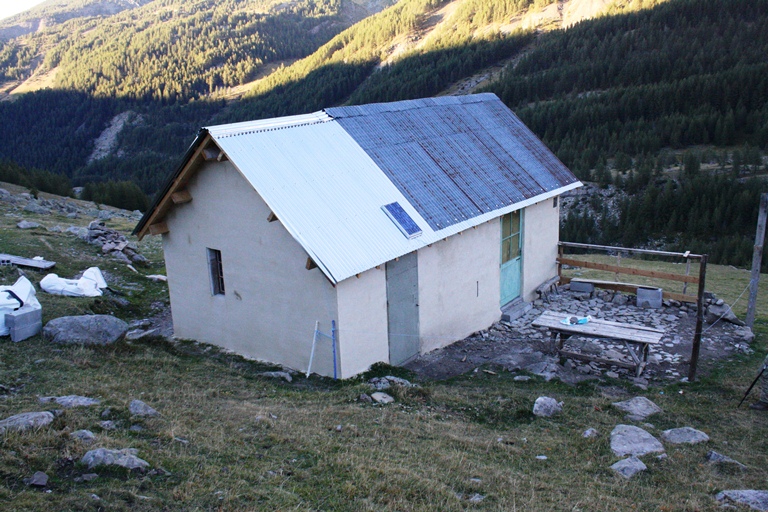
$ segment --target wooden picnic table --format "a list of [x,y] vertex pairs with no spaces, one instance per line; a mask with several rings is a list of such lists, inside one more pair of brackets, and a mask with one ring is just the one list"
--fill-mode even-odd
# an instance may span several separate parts
[[[664,331],[641,325],[622,323],[598,319],[590,319],[586,324],[577,324],[563,323],[563,320],[570,318],[571,314],[546,311],[531,324],[538,327],[545,327],[550,330],[552,341],[560,355],[570,358],[597,362],[635,369],[637,377],[641,375],[648,361],[649,347],[659,343],[663,335]],[[564,342],[572,336],[578,336],[586,338],[614,340],[623,343],[632,358],[632,362],[605,358],[569,351],[563,349]]]

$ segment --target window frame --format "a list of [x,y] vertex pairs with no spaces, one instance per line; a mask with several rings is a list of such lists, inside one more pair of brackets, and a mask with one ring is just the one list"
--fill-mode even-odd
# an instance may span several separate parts
[[225,285],[224,280],[222,258],[221,251],[217,249],[207,248],[207,258],[211,289],[212,296],[225,295]]

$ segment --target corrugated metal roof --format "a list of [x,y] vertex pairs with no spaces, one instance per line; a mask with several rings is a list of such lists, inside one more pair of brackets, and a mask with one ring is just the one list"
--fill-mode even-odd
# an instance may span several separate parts
[[[210,127],[206,130],[328,278],[335,283],[474,226],[582,185],[495,96],[485,94],[336,108],[308,115]],[[381,207],[397,201],[421,230],[423,234],[408,240]]]
[[335,119],[369,155],[426,220],[433,230],[444,229],[457,223],[578,182],[576,178],[512,112],[495,95],[488,93],[478,95],[431,98],[392,103],[330,108],[324,111]]

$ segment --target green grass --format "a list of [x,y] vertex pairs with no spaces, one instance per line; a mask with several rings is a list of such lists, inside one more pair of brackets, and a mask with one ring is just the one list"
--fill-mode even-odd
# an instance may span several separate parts
[[[696,384],[653,388],[643,393],[665,411],[649,419],[657,436],[662,429],[689,425],[709,433],[711,441],[702,446],[668,447],[668,460],[643,457],[650,470],[628,482],[608,469],[617,459],[609,449],[609,432],[624,416],[609,404],[637,393],[619,381],[573,387],[535,379],[521,384],[503,372],[495,376],[481,372],[443,382],[426,382],[419,388],[396,391],[397,403],[383,407],[357,402],[358,395],[369,390],[359,379],[336,384],[317,378],[291,384],[258,377],[267,367],[188,342],[175,346],[158,339],[106,348],[54,347],[36,338],[17,344],[1,343],[0,384],[18,389],[0,402],[0,417],[45,408],[36,402],[39,395],[81,394],[102,399],[101,406],[68,410],[50,426],[35,432],[6,434],[0,441],[0,503],[17,510],[83,510],[94,506],[90,494],[101,497],[100,505],[110,510],[211,510],[468,510],[666,510],[716,510],[712,497],[719,489],[764,488],[768,473],[763,460],[768,447],[768,423],[764,414],[735,407],[760,360],[759,354],[728,363]],[[101,477],[89,483],[74,483],[74,477],[89,471],[77,463],[88,449],[97,446],[116,448],[134,447],[155,468],[161,467],[172,475],[95,470]],[[704,455],[710,448],[733,457],[751,467],[744,474],[719,471],[704,462]],[[565,402],[564,413],[551,419],[534,418],[530,413],[534,400],[544,394]],[[137,397],[161,411],[160,418],[132,420],[126,406]],[[22,481],[40,469],[51,477],[50,494],[29,488]],[[69,438],[69,433],[83,427],[98,433],[98,440],[89,447]],[[124,422],[120,430],[104,432],[97,425],[106,406],[112,409],[111,419]],[[581,433],[590,426],[601,432],[597,439],[582,439]],[[474,506],[466,499],[477,492],[486,498]],[[126,430],[132,423],[145,427],[140,433]],[[760,340],[764,340],[766,324],[759,324]]]
[[[358,401],[359,394],[371,391],[362,378],[342,382],[297,376],[292,383],[260,377],[259,372],[275,368],[189,341],[171,343],[159,338],[95,348],[51,345],[39,336],[17,343],[0,338],[0,419],[22,412],[50,409],[37,401],[40,396],[78,394],[101,399],[99,406],[66,410],[50,425],[38,430],[0,435],[0,510],[325,510],[352,511],[460,510],[529,511],[720,510],[712,497],[721,489],[765,488],[768,477],[768,414],[735,408],[767,349],[768,323],[763,315],[758,321],[754,355],[740,356],[713,366],[698,382],[639,390],[618,379],[572,386],[537,379],[517,383],[508,372],[473,373],[443,382],[421,382],[421,387],[393,390],[397,402],[384,407]],[[98,255],[100,250],[66,233],[16,230],[17,217],[0,216],[0,251],[27,256],[39,255],[57,261],[56,272],[67,278],[93,264],[99,265],[130,302],[128,307],[93,299],[52,297],[40,292],[46,320],[65,314],[87,313],[104,308],[127,320],[150,314],[152,302],[167,300],[167,285],[150,281]],[[624,418],[610,403],[637,395],[649,396],[664,412],[649,419],[654,436],[667,428],[689,426],[705,431],[712,439],[702,446],[668,447],[669,458],[642,457],[650,470],[627,481],[608,468],[619,459],[610,452],[609,433]],[[78,461],[94,447],[135,448],[154,470],[143,474],[84,467]],[[565,402],[563,414],[550,419],[535,418],[531,412],[536,397],[546,395]],[[707,464],[703,457],[711,448],[750,466],[744,473],[722,471]],[[131,418],[127,405],[137,397],[161,412],[160,418]],[[149,239],[140,248],[155,263],[141,273],[163,273],[158,239]],[[737,289],[742,286],[730,269],[711,266],[711,283]],[[29,488],[23,481],[39,470],[49,474],[49,491]],[[70,432],[90,428],[99,438],[89,446],[70,438]],[[393,374],[413,379],[407,371],[377,365],[364,378]],[[105,431],[98,426],[106,407],[121,429]],[[93,471],[100,476],[91,482],[75,482],[77,476]],[[582,439],[581,433],[591,426],[601,433],[596,439]],[[53,217],[35,221],[68,226],[71,221]],[[16,270],[1,269],[0,280],[16,279]],[[37,283],[44,273],[24,271]],[[479,504],[468,501],[476,493],[485,497]],[[139,433],[128,430],[131,424],[144,427]],[[725,298],[733,292],[714,290]]]

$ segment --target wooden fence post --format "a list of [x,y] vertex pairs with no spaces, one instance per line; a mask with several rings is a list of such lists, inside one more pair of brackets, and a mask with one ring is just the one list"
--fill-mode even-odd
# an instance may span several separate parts
[[707,259],[707,254],[701,255],[700,264],[697,303],[697,319],[694,336],[692,344],[692,349],[688,377],[688,382],[693,382],[695,379],[700,349],[704,314],[704,295],[706,271]]
[[756,304],[762,257],[766,225],[766,218],[768,215],[768,194],[764,193],[761,196],[760,206],[755,241],[750,279],[750,291],[749,300],[746,318],[746,324],[749,328],[753,327],[756,314]]

